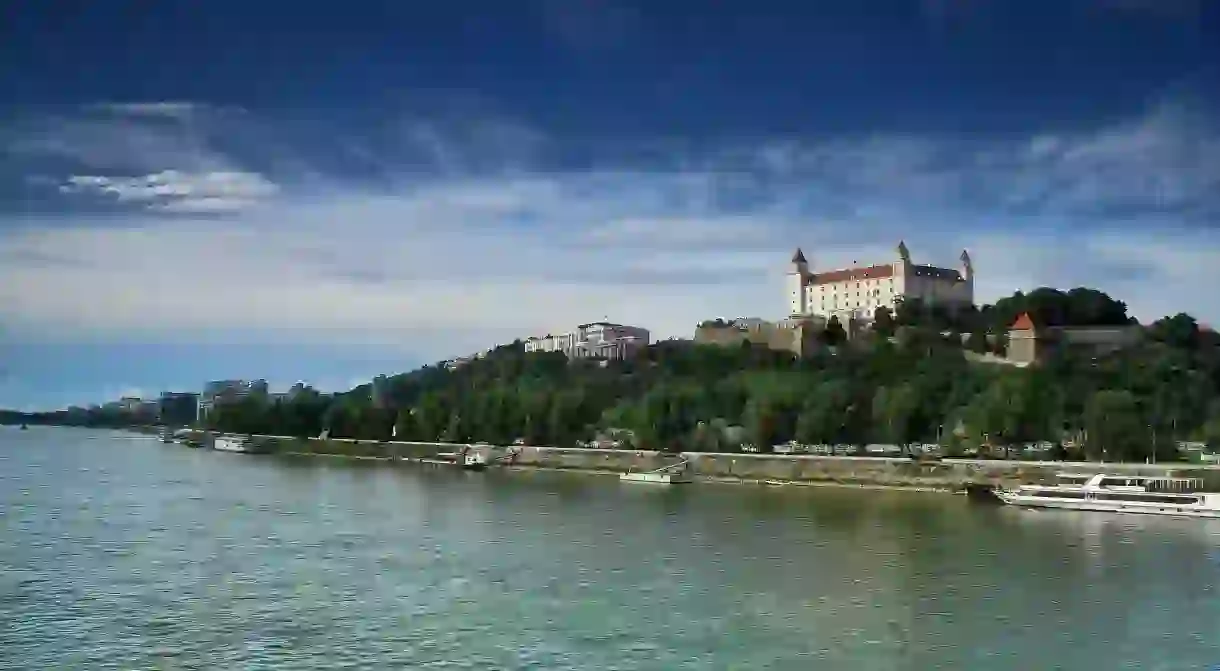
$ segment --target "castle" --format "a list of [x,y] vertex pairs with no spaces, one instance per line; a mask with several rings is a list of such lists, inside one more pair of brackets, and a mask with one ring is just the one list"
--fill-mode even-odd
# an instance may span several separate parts
[[792,318],[811,317],[838,317],[841,321],[856,320],[871,321],[877,307],[887,307],[892,313],[900,301],[918,299],[928,305],[953,309],[974,305],[974,271],[968,251],[962,250],[959,269],[951,269],[913,263],[905,243],[899,242],[895,260],[889,263],[821,272],[811,272],[811,265],[801,249],[797,249],[791,260],[787,274],[787,290],[790,300],[790,314]]

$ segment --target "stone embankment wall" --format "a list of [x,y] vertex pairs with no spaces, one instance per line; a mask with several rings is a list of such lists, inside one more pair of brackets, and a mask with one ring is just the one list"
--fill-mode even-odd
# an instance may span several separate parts
[[[689,459],[693,474],[710,479],[751,482],[774,481],[946,489],[957,490],[970,483],[1010,486],[1052,481],[1058,472],[1081,472],[1204,478],[1209,488],[1220,491],[1220,467],[1185,464],[1113,464],[954,459],[935,462],[919,462],[908,459],[891,458],[713,453],[689,453],[673,454],[643,451],[524,446],[513,448],[481,446],[476,449],[503,456],[508,448],[517,451],[510,464],[514,467],[613,473],[653,470]],[[456,451],[465,445],[439,443],[355,441],[350,439],[304,439],[263,435],[274,452],[393,459],[434,458],[438,453]]]

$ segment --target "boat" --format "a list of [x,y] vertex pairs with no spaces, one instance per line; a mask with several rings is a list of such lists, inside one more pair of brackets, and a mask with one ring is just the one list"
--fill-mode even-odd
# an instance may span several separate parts
[[25,431],[29,429],[28,425],[26,423],[22,423],[20,426],[20,430]]
[[620,480],[626,482],[633,482],[670,485],[675,484],[685,484],[693,482],[688,468],[689,460],[645,472],[628,472],[620,475]]
[[996,489],[994,495],[1005,504],[1029,508],[1050,508],[1105,512],[1117,512],[1220,519],[1220,493],[1202,492],[1203,483],[1201,479],[1104,474],[1061,473],[1057,475],[1058,483],[1053,485],[1024,485],[1014,489]]
[[219,451],[242,453],[249,453],[249,441],[246,437],[240,436],[217,436],[212,443],[212,448]]
[[465,470],[478,471],[482,471],[486,469],[489,464],[484,452],[472,450],[464,452],[460,466]]

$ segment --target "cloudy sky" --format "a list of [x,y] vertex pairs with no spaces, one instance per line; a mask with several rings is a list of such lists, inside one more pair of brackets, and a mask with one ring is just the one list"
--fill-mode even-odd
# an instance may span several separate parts
[[816,269],[890,260],[902,238],[917,262],[952,264],[963,247],[975,258],[981,300],[1042,286],[1100,288],[1126,301],[1141,320],[1183,311],[1220,323],[1220,4],[1203,0],[899,0],[734,3],[571,0],[299,3],[167,2],[6,2],[0,10],[0,406],[30,408],[100,401],[123,393],[196,388],[209,378],[264,377],[280,388],[302,379],[331,390],[520,337],[603,318],[647,326],[658,336],[689,336],[695,323],[708,317],[784,316],[784,264],[799,244]]

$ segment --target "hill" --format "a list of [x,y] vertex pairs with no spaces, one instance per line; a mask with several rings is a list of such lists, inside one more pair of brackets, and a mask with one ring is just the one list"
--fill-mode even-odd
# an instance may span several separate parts
[[[803,358],[754,346],[724,347],[679,341],[659,342],[629,361],[567,360],[561,353],[525,353],[520,343],[505,345],[453,371],[439,365],[381,379],[330,399],[307,393],[294,402],[265,407],[254,401],[216,410],[209,424],[223,430],[286,435],[315,435],[325,426],[335,435],[384,441],[396,430],[398,440],[508,443],[520,439],[530,444],[569,446],[599,436],[622,439],[640,449],[733,451],[746,441],[763,448],[792,439],[809,444],[942,442],[952,447],[1018,444],[1037,441],[1077,443],[1073,457],[1135,460],[1176,458],[1178,439],[1220,439],[1220,339],[1182,314],[1149,325],[1142,343],[1101,358],[1064,350],[1027,369],[972,364],[963,351],[963,332],[969,348],[989,340],[1002,350],[1006,326],[1024,312],[1046,326],[1130,325],[1125,305],[1096,290],[1040,290],[1007,298],[965,315],[944,315],[905,305],[874,333]],[[737,425],[745,436],[732,435]]]
[[[332,436],[362,439],[510,443],[569,446],[599,437],[640,449],[732,451],[749,442],[763,449],[793,439],[806,444],[845,444],[939,442],[956,451],[985,444],[1001,448],[1037,441],[1064,443],[1059,456],[1132,460],[1177,458],[1176,440],[1220,441],[1220,337],[1183,313],[1143,327],[1139,343],[1103,356],[1066,348],[1027,368],[973,364],[969,350],[1004,352],[1007,327],[1022,313],[1048,328],[1132,325],[1125,305],[1096,290],[1038,290],[1014,295],[968,313],[948,315],[913,304],[879,316],[876,329],[849,342],[833,341],[805,359],[747,344],[731,347],[672,341],[655,344],[628,361],[569,360],[557,353],[525,353],[520,342],[502,346],[452,371],[440,364],[380,379],[332,397],[307,388],[290,401],[271,403],[255,397],[214,410],[206,420],[209,428],[244,433],[314,436],[329,427]],[[122,418],[89,416],[75,419],[88,425],[116,426]],[[21,415],[32,423],[71,423],[69,416]]]

